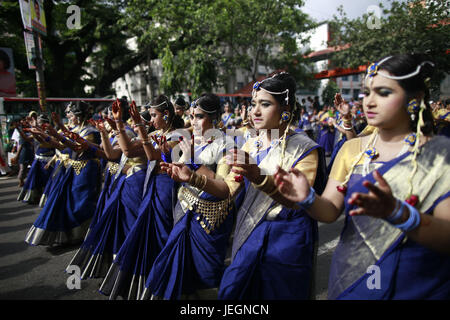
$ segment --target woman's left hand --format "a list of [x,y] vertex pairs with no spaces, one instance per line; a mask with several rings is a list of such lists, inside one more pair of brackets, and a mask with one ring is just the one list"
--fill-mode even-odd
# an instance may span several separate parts
[[366,215],[378,218],[387,218],[392,213],[396,206],[396,199],[393,195],[390,187],[386,181],[379,172],[375,170],[373,174],[374,178],[378,183],[378,187],[368,181],[364,181],[363,184],[369,191],[368,193],[359,193],[357,192],[353,193],[348,201],[349,204],[359,207],[348,212],[350,216],[359,215]]
[[167,144],[167,140],[166,136],[162,136],[160,137],[153,135],[151,137],[157,144],[162,153],[166,154],[170,153],[170,148],[168,142]]
[[239,175],[245,176],[249,181],[258,184],[265,178],[261,175],[261,171],[256,162],[247,152],[237,149],[229,150],[230,154],[226,156],[227,162],[232,167],[231,171]]

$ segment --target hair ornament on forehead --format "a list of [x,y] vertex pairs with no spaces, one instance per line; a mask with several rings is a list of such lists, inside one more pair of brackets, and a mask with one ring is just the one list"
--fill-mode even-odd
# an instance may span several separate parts
[[150,104],[150,108],[154,108],[157,109],[163,106],[163,105],[167,105],[165,106],[168,107],[167,101],[166,100],[161,103],[155,106],[151,105]]
[[286,105],[289,105],[289,89],[287,89],[281,92],[273,92],[261,87],[261,85],[265,80],[261,81],[263,82],[255,82],[255,84],[253,86],[252,96],[254,96],[259,88],[266,92],[272,95],[277,95],[286,94],[285,102],[286,100]]
[[199,99],[194,100],[191,104],[191,107],[200,109],[202,111],[209,114],[213,114],[217,112],[216,110],[211,110],[213,111],[207,110],[205,109],[200,106],[200,104],[198,104]]
[[410,78],[415,76],[419,74],[421,70],[422,67],[427,64],[431,65],[432,67],[436,66],[430,61],[424,61],[417,66],[416,70],[408,74],[401,76],[394,76],[383,73],[378,73],[379,67],[385,62],[392,58],[392,56],[388,56],[380,61],[381,62],[372,63],[368,68],[366,77],[371,77],[371,78],[378,74],[386,78],[394,80],[402,80]]

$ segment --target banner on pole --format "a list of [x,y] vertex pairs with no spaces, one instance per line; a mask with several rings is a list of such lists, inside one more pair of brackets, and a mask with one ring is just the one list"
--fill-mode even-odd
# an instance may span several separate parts
[[45,14],[43,6],[42,0],[30,0],[30,4],[31,20],[32,29],[40,33],[41,35],[46,36],[47,32],[46,31],[46,23]]
[[0,96],[5,97],[16,96],[16,83],[14,69],[14,65],[13,52],[11,48],[6,48],[0,47]]
[[25,29],[31,31],[32,29],[31,21],[30,2],[29,0],[19,0],[20,9],[21,11],[22,21]]
[[41,61],[43,61],[42,50],[41,38],[39,38],[39,50],[40,51],[36,50],[34,41],[33,34],[32,32],[24,31],[24,38],[26,50],[27,60],[29,69],[31,69],[35,70],[36,68],[36,55],[38,51],[40,54]]

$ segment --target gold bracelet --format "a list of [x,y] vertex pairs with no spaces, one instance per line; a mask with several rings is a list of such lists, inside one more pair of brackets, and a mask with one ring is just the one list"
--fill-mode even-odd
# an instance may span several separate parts
[[278,191],[278,187],[276,186],[274,186],[274,189],[269,193],[266,194],[270,197],[271,197],[277,193]]
[[253,184],[255,188],[259,189],[263,187],[267,182],[269,176],[267,175],[266,175],[262,182],[259,184],[255,184],[255,183]]
[[201,180],[200,184],[197,188],[201,190],[203,190],[205,187],[207,183],[207,179],[206,175],[201,175]]
[[188,183],[193,186],[194,184],[195,175],[196,175],[195,171],[192,171],[191,175],[189,179]]

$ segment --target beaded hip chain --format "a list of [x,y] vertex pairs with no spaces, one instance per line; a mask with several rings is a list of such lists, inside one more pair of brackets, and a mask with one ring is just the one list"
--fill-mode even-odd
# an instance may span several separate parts
[[119,168],[119,163],[113,162],[108,161],[107,166],[108,169],[109,167],[109,174],[111,175],[115,175],[117,172]]
[[64,161],[64,166],[67,168],[72,167],[77,175],[79,175],[82,169],[86,166],[89,161],[97,161],[95,162],[99,163],[99,160],[97,159],[83,160],[79,160],[67,159],[65,160]]
[[230,198],[223,200],[217,202],[204,200],[199,198],[197,194],[188,188],[182,186],[179,191],[178,196],[182,208],[185,211],[189,210],[194,211],[200,215],[195,218],[199,221],[201,226],[205,231],[208,234],[213,231],[221,225],[226,218],[229,212],[231,203]]

